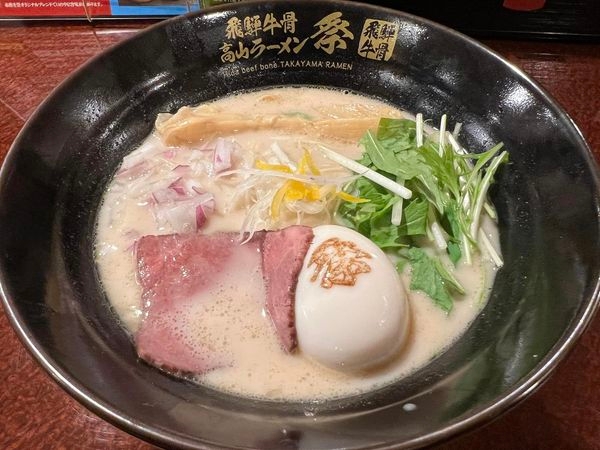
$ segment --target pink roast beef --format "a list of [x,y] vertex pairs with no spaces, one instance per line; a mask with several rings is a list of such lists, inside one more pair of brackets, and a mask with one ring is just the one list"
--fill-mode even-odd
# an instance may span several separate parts
[[267,232],[262,247],[262,254],[263,274],[267,292],[266,307],[275,327],[282,346],[286,351],[291,352],[297,344],[295,321],[295,292],[299,274],[306,254],[314,236],[312,228],[304,226],[291,226],[281,230]]
[[138,355],[149,362],[160,367],[183,372],[201,373],[230,363],[225,357],[217,354],[191,338],[185,322],[186,313],[193,309],[192,301],[201,301],[203,292],[208,291],[223,279],[222,275],[230,268],[235,266],[235,260],[243,258],[245,263],[257,266],[262,263],[259,251],[265,233],[256,233],[252,240],[242,246],[237,243],[237,233],[219,233],[213,235],[191,234],[178,234],[158,236],[144,236],[138,240],[136,250],[138,278],[142,288],[142,307],[144,318],[135,336]]
[[257,267],[261,264],[266,291],[265,305],[283,348],[290,353],[297,345],[294,313],[296,283],[307,251],[313,238],[312,228],[302,226],[292,226],[279,231],[257,232],[250,241],[242,245],[237,241],[238,233],[221,233],[206,235],[196,233],[155,236],[144,236],[137,241],[136,250],[138,280],[142,288],[142,309],[144,317],[135,337],[138,355],[145,360],[162,368],[188,373],[200,373],[231,363],[225,356],[216,353],[187,335],[185,322],[186,312],[193,310],[193,302],[202,301],[202,294],[208,292],[225,279],[236,280],[236,276],[230,272],[240,270],[240,260],[244,267]]

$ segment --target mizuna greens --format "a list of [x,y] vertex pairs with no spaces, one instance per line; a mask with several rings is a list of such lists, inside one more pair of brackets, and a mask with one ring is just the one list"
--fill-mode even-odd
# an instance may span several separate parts
[[[448,269],[439,259],[423,249],[421,244],[425,238],[434,243],[438,250],[447,252],[449,258],[455,266],[460,260],[470,265],[472,252],[484,247],[497,266],[502,266],[502,260],[480,228],[482,214],[488,214],[492,219],[496,218],[495,211],[487,199],[488,190],[500,165],[508,160],[508,154],[501,143],[482,153],[467,153],[457,142],[455,136],[445,131],[447,119],[443,116],[439,132],[423,133],[423,117],[418,114],[416,120],[381,118],[377,130],[367,132],[361,140],[364,151],[361,161],[346,160],[332,150],[321,147],[322,152],[331,159],[362,175],[345,189],[352,195],[366,201],[360,202],[342,202],[337,212],[338,219],[369,238],[383,249],[399,258],[398,269],[402,270],[406,262],[412,267],[411,289],[423,291],[444,311],[451,312],[454,294],[463,294],[464,290]],[[389,183],[380,183],[381,175],[398,187],[390,189]]]

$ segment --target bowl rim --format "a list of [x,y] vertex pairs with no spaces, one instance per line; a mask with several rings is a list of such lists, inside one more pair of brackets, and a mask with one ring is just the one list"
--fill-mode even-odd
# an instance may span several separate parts
[[[487,402],[467,416],[460,416],[435,431],[401,442],[393,442],[370,447],[382,449],[423,447],[446,440],[485,424],[516,406],[531,395],[547,381],[561,361],[567,356],[591,322],[600,307],[600,271],[589,299],[578,307],[571,322],[557,341],[529,372],[502,396]],[[64,391],[93,413],[130,434],[153,443],[191,449],[216,447],[220,444],[199,437],[193,440],[176,432],[147,425],[111,406],[78,382],[45,351],[14,306],[16,299],[9,298],[4,286],[8,284],[4,273],[0,270],[0,299],[10,323],[19,339],[36,361]],[[596,197],[600,196],[600,169],[591,149],[577,124],[550,93],[519,67],[484,44],[456,30],[431,20],[396,9],[351,0],[277,0],[277,4],[283,3],[307,5],[306,3],[339,5],[380,11],[406,20],[419,22],[460,39],[479,51],[494,58],[498,63],[504,66],[566,119],[580,142],[580,149],[590,171]],[[229,3],[200,10],[162,20],[141,29],[132,36],[106,48],[86,61],[55,86],[37,107],[21,128],[10,147],[0,168],[0,190],[8,177],[23,138],[42,111],[79,76],[107,55],[156,30],[175,22],[187,20],[191,17],[216,15],[221,12],[234,10],[239,6],[252,6],[272,4],[275,0],[246,0],[241,3]],[[600,234],[600,221],[597,228]]]

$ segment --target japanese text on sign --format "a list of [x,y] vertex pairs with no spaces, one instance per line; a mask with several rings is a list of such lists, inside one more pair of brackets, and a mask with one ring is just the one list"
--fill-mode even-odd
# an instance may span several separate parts
[[398,25],[394,23],[390,22],[372,19],[366,19],[364,24],[359,43],[358,54],[366,58],[382,61],[383,60],[388,61],[392,55],[397,37],[398,33]]
[[[266,52],[275,55],[286,55],[299,54],[308,44],[330,56],[338,50],[347,50],[349,42],[354,41],[355,35],[350,29],[351,25],[339,11],[328,14],[313,24],[312,34],[297,35],[298,20],[294,11],[289,11],[279,15],[272,13],[242,17],[232,16],[227,22],[224,35],[225,39],[220,48],[222,62],[227,63],[258,58]],[[357,53],[364,58],[388,61],[392,54],[398,33],[398,24],[374,19],[365,19]]]

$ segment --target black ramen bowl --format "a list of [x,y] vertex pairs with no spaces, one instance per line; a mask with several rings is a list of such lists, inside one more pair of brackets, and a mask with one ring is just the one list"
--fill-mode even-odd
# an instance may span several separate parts
[[[545,380],[581,334],[597,307],[600,252],[598,177],[589,148],[570,118],[536,83],[494,53],[469,38],[431,22],[388,9],[349,2],[309,1],[243,2],[169,20],[152,27],[89,62],[58,87],[30,119],[10,151],[0,175],[0,280],[5,309],[24,344],[62,387],[96,414],[133,434],[160,445],[180,447],[291,448],[358,448],[409,447],[429,444],[489,420],[527,396]],[[461,141],[478,152],[502,140],[510,153],[510,163],[499,172],[491,197],[497,208],[505,266],[497,275],[489,303],[462,337],[445,352],[409,377],[373,392],[324,403],[276,403],[239,398],[173,378],[139,361],[129,338],[114,317],[100,284],[93,256],[94,228],[101,195],[122,159],[151,131],[156,114],[239,92],[281,85],[331,86],[362,93],[438,121],[443,113],[462,124]],[[272,15],[281,27],[244,33],[243,18],[257,16],[262,20]]]

